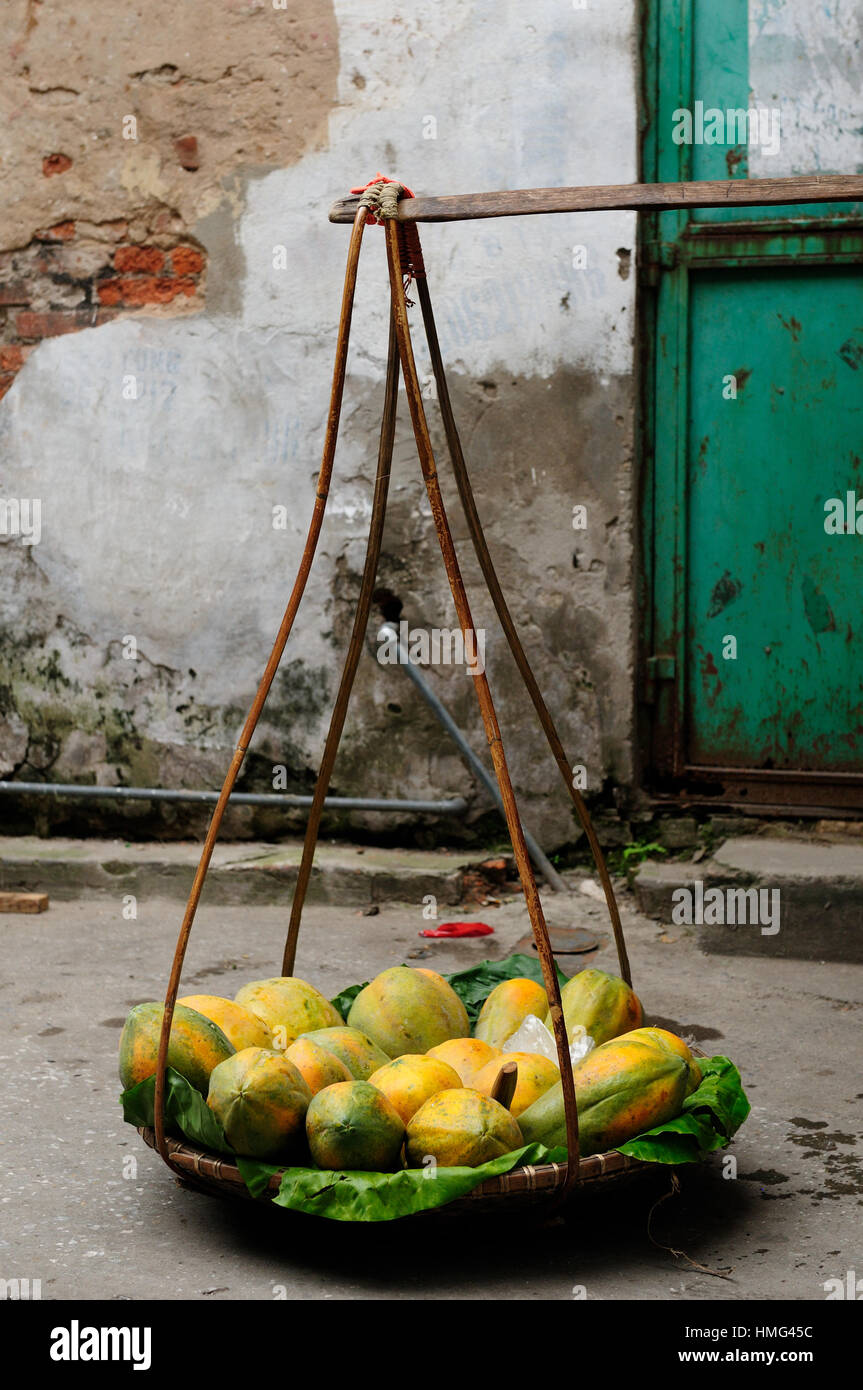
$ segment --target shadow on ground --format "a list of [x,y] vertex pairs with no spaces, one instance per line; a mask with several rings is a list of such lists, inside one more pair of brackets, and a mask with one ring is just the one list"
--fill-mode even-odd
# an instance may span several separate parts
[[390,1223],[335,1223],[297,1213],[189,1193],[198,1206],[194,1219],[220,1229],[225,1242],[241,1256],[253,1254],[271,1263],[273,1284],[287,1283],[313,1275],[376,1298],[397,1292],[410,1296],[456,1297],[511,1296],[522,1279],[525,1297],[578,1297],[580,1285],[590,1297],[591,1276],[619,1274],[622,1286],[615,1295],[637,1297],[637,1272],[646,1265],[656,1272],[667,1269],[670,1284],[679,1271],[707,1275],[712,1297],[736,1297],[726,1277],[730,1267],[717,1258],[717,1251],[750,1216],[754,1196],[740,1183],[723,1181],[719,1164],[681,1173],[677,1191],[668,1168],[627,1184],[577,1196],[560,1214],[541,1206],[490,1214],[434,1213]]

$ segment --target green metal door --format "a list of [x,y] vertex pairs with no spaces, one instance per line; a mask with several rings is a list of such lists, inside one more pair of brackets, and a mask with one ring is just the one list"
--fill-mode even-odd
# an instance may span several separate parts
[[[648,776],[657,791],[741,803],[774,803],[808,808],[863,805],[863,229],[863,209],[858,203],[816,206],[663,213],[643,220],[640,251],[644,327],[645,559],[642,671],[647,722]],[[645,11],[645,179],[746,178],[750,159],[746,141],[728,142],[745,128],[728,113],[752,110],[749,48],[752,19],[746,0],[655,0]],[[696,141],[713,123],[724,139]],[[770,112],[762,116],[761,135],[770,135]],[[774,10],[797,0],[772,0]]]

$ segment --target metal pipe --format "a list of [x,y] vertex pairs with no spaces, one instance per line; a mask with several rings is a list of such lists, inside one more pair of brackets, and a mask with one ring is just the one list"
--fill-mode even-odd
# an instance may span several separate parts
[[[455,743],[468,765],[490,793],[499,811],[503,814],[504,808],[498,785],[471,747],[445,707],[418,668],[411,660],[407,649],[400,640],[398,631],[393,624],[387,622],[382,625],[378,633],[378,640],[385,639],[396,643],[400,665],[404,666],[406,673]],[[541,872],[551,890],[557,892],[567,892],[566,884],[550,863],[535,839],[525,830],[525,839],[532,861]]]
[[[150,800],[172,802],[216,803],[220,794],[210,791],[133,787],[104,787],[87,784],[62,784],[0,781],[0,793],[27,795],[49,795],[120,800]],[[326,808],[342,810],[397,811],[437,814],[459,814],[467,808],[467,801],[461,797],[438,800],[415,800],[376,798],[356,798],[335,796],[326,798]],[[312,795],[289,794],[232,793],[231,804],[294,808],[309,808],[313,801]]]

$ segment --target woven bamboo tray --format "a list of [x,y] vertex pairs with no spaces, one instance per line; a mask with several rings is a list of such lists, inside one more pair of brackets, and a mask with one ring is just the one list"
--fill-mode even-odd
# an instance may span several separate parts
[[[566,1164],[552,1164],[519,1167],[506,1174],[487,1180],[465,1196],[454,1200],[435,1212],[498,1210],[505,1206],[530,1206],[542,1195],[551,1197],[563,1189],[566,1175]],[[212,1155],[188,1142],[167,1137],[170,1166],[185,1185],[219,1197],[269,1201],[279,1192],[280,1173],[272,1177],[266,1190],[257,1200],[252,1197],[236,1164],[229,1157]],[[572,1185],[569,1195],[588,1189],[657,1174],[657,1170],[670,1171],[667,1166],[635,1159],[616,1151],[580,1159],[577,1181]],[[150,1148],[157,1150],[155,1129],[138,1126],[138,1132]]]
[[[422,476],[466,652],[478,652],[471,611],[446,512],[411,339],[407,290],[416,287],[454,482],[485,585],[567,793],[591,847],[607,905],[622,980],[633,984],[614,888],[572,767],[532,670],[502,590],[486,541],[451,405],[416,222],[399,221],[399,201],[412,196],[402,185],[377,175],[358,203],[349,245],[324,446],[307,538],[290,598],[211,819],[179,933],[167,990],[155,1075],[154,1128],[140,1131],[173,1173],[196,1185],[228,1196],[249,1196],[235,1163],[171,1138],[165,1131],[165,1098],[168,1043],[187,945],[221,823],[282,656],[304,594],[321,531],[332,475],[345,379],[349,337],[360,252],[366,225],[380,223],[385,230],[390,292],[389,338],[377,467],[365,559],[352,630],[314,792],[292,904],[281,975],[292,976],[303,906],[312,870],[319,828],[358,664],[368,630],[383,535],[392,462],[400,373],[404,383]],[[565,1164],[522,1168],[487,1182],[446,1208],[477,1210],[484,1205],[540,1201],[553,1207],[575,1189],[591,1189],[637,1175],[658,1166],[611,1153],[580,1158],[577,1103],[554,957],[507,762],[486,670],[474,660],[467,664],[478,702],[542,971],[558,1055],[564,1102],[567,1158]]]

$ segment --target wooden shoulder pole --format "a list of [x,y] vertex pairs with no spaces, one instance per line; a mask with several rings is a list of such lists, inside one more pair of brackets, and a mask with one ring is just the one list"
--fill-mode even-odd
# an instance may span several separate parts
[[[399,222],[445,222],[552,213],[616,210],[666,210],[705,207],[744,207],[863,200],[863,175],[824,175],[770,179],[744,179],[532,189],[401,199],[397,214]],[[329,221],[336,223],[352,223],[359,201],[356,196],[338,199],[330,208]]]

